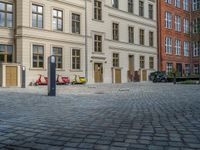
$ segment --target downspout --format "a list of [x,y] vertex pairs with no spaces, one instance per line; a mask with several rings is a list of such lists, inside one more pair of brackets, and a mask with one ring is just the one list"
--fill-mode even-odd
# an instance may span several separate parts
[[192,38],[193,30],[192,14],[192,2],[191,0],[190,9],[190,76],[192,73],[192,69],[193,63],[192,63],[193,49],[193,42]]
[[88,45],[87,32],[88,31],[87,27],[88,29],[87,24],[87,0],[85,0],[85,77],[87,80],[88,82],[88,46],[87,43]]
[[14,56],[15,54],[14,58],[14,62],[17,63],[17,42],[16,38],[17,32],[17,0],[14,0],[14,9],[15,7],[14,15],[14,19],[13,17],[14,23],[13,27],[14,29],[13,37],[14,39],[14,44],[13,42],[14,46]]
[[157,3],[157,49],[158,47],[157,52],[158,54],[157,55],[158,59],[157,57],[157,65],[158,71],[162,70],[160,69],[161,67],[161,63],[160,65],[161,62],[161,58],[160,57],[161,53],[160,55],[161,50],[160,52],[161,45],[160,40],[161,42],[160,37],[161,39],[160,32],[160,24],[161,26],[160,21],[160,14],[161,16],[160,11],[160,0],[158,0]]

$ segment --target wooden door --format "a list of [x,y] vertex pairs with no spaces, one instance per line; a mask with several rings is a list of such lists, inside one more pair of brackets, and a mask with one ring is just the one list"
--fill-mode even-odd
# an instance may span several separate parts
[[95,63],[94,66],[94,77],[95,83],[99,83],[103,82],[103,65],[100,63]]
[[147,70],[142,70],[142,79],[143,81],[147,81]]
[[121,83],[121,69],[115,69],[115,83]]
[[11,66],[7,66],[6,69],[6,86],[8,87],[13,86],[17,86],[17,67]]

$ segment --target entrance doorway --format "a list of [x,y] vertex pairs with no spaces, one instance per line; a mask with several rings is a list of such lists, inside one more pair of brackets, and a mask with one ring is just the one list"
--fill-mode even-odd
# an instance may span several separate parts
[[101,63],[95,63],[94,66],[94,77],[95,83],[102,83],[103,81],[103,64]]
[[17,67],[13,66],[6,66],[6,86],[9,87],[13,86],[17,86]]
[[182,64],[181,63],[177,63],[176,66],[176,71],[178,72],[178,76],[179,74],[182,78]]
[[115,69],[115,83],[121,83],[121,69]]
[[134,55],[129,55],[129,59],[128,57],[129,61],[128,72],[128,81],[133,81],[134,79]]

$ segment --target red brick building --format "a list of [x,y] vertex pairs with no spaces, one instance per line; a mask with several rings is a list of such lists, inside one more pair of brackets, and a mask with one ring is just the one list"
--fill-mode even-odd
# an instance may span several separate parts
[[166,71],[169,75],[174,69],[180,76],[184,76],[189,74],[191,69],[191,53],[192,55],[191,48],[191,34],[190,30],[191,26],[190,27],[191,13],[191,0],[158,0],[157,4],[158,18],[157,16],[158,22],[158,62],[159,66],[158,67],[160,71]]

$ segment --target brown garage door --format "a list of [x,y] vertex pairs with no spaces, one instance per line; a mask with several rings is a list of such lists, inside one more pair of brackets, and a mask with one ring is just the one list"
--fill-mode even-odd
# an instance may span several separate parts
[[6,86],[8,87],[13,86],[17,86],[17,67],[11,66],[7,66],[6,69]]
[[115,69],[115,83],[121,83],[121,69]]

